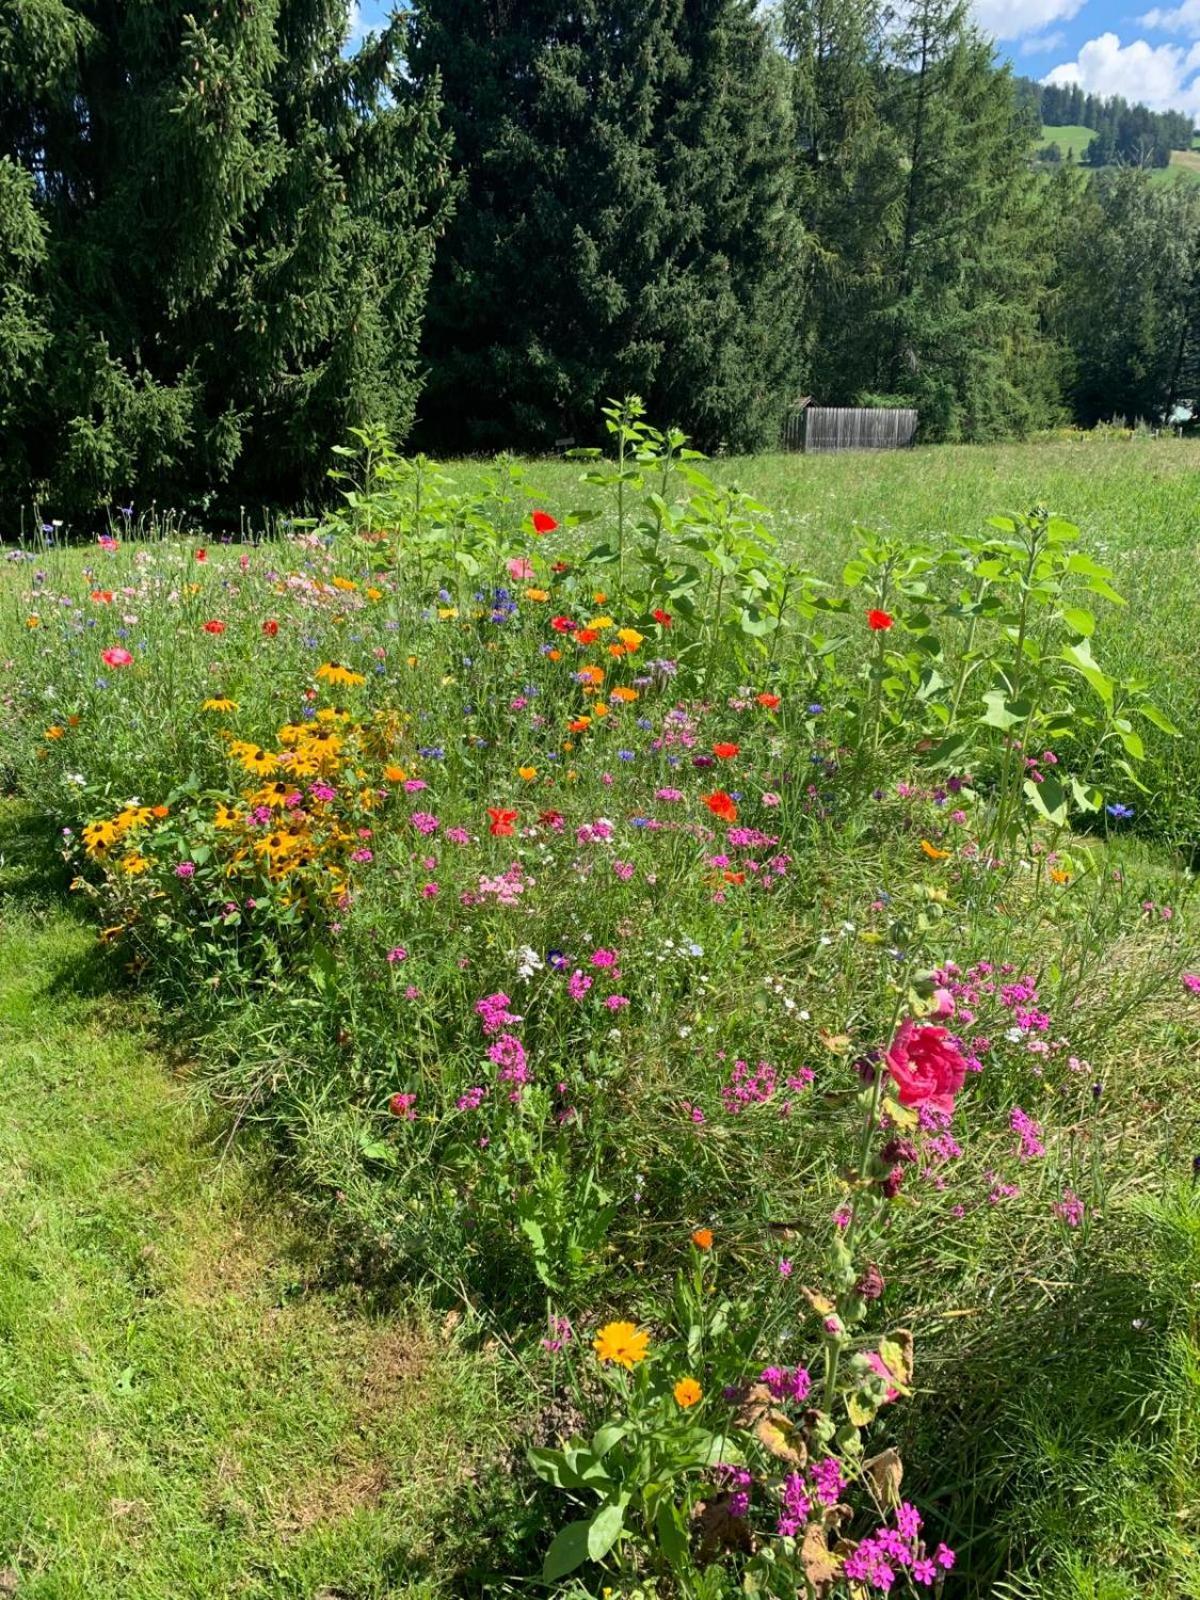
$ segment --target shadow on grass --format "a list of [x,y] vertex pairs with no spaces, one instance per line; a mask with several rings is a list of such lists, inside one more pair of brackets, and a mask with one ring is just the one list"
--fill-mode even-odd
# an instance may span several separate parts
[[1184,1546],[1200,1532],[1200,1513],[1178,1500],[1180,1485],[1194,1480],[1200,1417],[1200,1368],[1180,1360],[1180,1338],[1186,1340],[1196,1259],[1187,1260],[1186,1229],[1170,1222],[1173,1203],[1180,1219],[1196,1201],[1163,1202],[1168,1223],[1149,1236],[1132,1216],[1121,1220],[1101,1262],[1077,1261],[1077,1277],[1045,1304],[1019,1317],[989,1320],[986,1331],[932,1364],[931,1397],[912,1417],[903,1453],[911,1473],[905,1491],[930,1512],[938,1534],[959,1551],[955,1591],[978,1600],[1002,1591],[1032,1598],[1084,1593],[1064,1582],[1069,1568],[1104,1579],[1103,1593],[1120,1600],[1186,1593]]

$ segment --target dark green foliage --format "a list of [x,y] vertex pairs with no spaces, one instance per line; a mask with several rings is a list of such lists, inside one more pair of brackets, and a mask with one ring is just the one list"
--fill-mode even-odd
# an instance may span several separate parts
[[1200,346],[1200,292],[1195,275],[1200,255],[1200,197],[1190,184],[1153,185],[1145,172],[1122,170],[1100,174],[1084,187],[1065,174],[1058,207],[1065,220],[1061,292],[1056,298],[1056,327],[1071,356],[1068,390],[1075,416],[1086,424],[1117,417],[1160,423],[1179,399],[1196,397]]
[[114,4],[99,0],[13,0],[0,23],[0,246],[8,270],[0,310],[0,415],[7,431],[0,496],[8,507],[34,493],[79,514],[127,493],[191,503],[208,490],[294,502],[318,481],[320,459],[348,424],[372,416],[406,428],[416,394],[416,343],[432,249],[447,181],[433,91],[414,91],[398,73],[398,25],[343,59],[346,0],[276,0],[199,10],[185,0]]
[[608,394],[638,391],[654,412],[688,429],[707,447],[771,445],[798,376],[801,230],[792,198],[792,135],[786,70],[749,0],[624,0],[616,5],[539,0],[520,6],[431,0],[418,11],[411,58],[419,81],[439,76],[463,180],[457,213],[439,253],[424,344],[432,372],[422,411],[425,435],[441,449],[550,444],[562,435],[590,435],[599,406]]
[[877,396],[920,408],[924,437],[986,439],[1026,431],[1051,419],[1056,402],[1055,353],[1043,336],[1040,317],[1052,227],[1042,184],[1029,167],[1037,122],[1015,94],[1009,73],[996,67],[989,46],[970,26],[965,6],[950,0],[919,0],[900,17],[874,0],[842,6],[827,0],[794,0],[785,10],[785,31],[797,68],[802,124],[816,130],[800,149],[815,218],[817,272],[810,312],[811,388],[824,402],[868,403]]

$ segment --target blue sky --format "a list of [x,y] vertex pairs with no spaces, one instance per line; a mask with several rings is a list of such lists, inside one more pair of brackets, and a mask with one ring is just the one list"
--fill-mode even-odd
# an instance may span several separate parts
[[[1180,109],[1200,116],[1200,0],[971,0],[978,19],[1021,73],[1058,82],[1079,82],[1084,89],[1104,95],[1119,94],[1157,109]],[[358,0],[351,25],[356,34],[379,23],[390,8],[390,0]]]

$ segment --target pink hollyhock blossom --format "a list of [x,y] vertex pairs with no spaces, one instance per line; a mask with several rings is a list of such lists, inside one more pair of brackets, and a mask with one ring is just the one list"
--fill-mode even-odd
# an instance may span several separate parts
[[886,1055],[887,1065],[899,1089],[899,1101],[906,1106],[927,1106],[948,1116],[953,1114],[955,1094],[962,1088],[967,1069],[962,1054],[944,1027],[918,1024],[906,1017],[898,1030]]

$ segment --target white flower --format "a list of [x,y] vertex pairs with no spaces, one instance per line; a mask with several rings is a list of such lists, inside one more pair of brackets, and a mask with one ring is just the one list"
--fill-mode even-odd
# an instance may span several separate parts
[[517,973],[520,978],[527,979],[544,967],[544,961],[531,946],[521,946],[517,953]]

